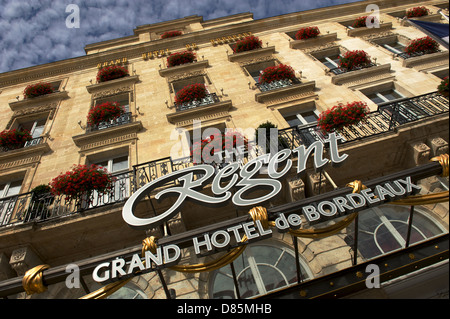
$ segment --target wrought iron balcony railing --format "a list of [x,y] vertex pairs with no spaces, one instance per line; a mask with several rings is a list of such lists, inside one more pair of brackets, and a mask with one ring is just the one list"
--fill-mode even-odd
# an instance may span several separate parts
[[180,104],[175,104],[176,111],[182,111],[190,109],[207,105],[215,103],[220,102],[220,101],[216,93],[212,93],[208,94],[203,98],[199,100],[195,100],[188,102]]
[[269,83],[256,83],[256,87],[262,92],[265,92],[277,89],[286,87],[291,86],[294,84],[300,83],[300,81],[296,78],[295,78],[291,80],[290,79],[286,79],[273,81]]
[[37,137],[30,140],[31,141],[27,141],[22,145],[20,145],[16,147],[8,147],[4,146],[0,148],[0,152],[1,151],[5,152],[13,150],[26,148],[28,147],[37,145],[45,143],[46,139],[45,135],[40,137]]
[[333,73],[334,75],[338,75],[341,74],[355,71],[372,67],[376,66],[376,63],[370,63],[360,66],[352,68],[354,69],[348,70],[345,68],[338,67],[332,68],[329,71]]
[[89,132],[96,131],[113,127],[130,123],[132,122],[132,114],[131,112],[127,112],[118,117],[114,119],[102,122],[96,125],[86,127],[86,132],[88,133]]
[[[54,196],[50,194],[36,197],[33,193],[21,194],[0,199],[0,227],[10,224],[19,223],[37,222],[66,216],[91,209],[125,201],[133,192],[148,183],[160,177],[193,165],[191,158],[174,159],[168,157],[135,165],[133,170],[116,175],[116,180],[111,190],[105,193],[92,192],[75,199],[68,199],[64,196]],[[346,143],[393,131],[399,126],[429,118],[440,114],[449,113],[449,99],[437,93],[431,93],[415,97],[401,99],[386,103],[380,104],[377,110],[368,114],[365,119],[357,124],[345,128],[337,132],[342,138],[341,143]],[[278,149],[288,148],[293,149],[302,145],[308,146],[317,141],[323,141],[329,136],[315,124],[308,126],[286,128],[278,131]],[[259,155],[264,151],[252,145],[247,155],[248,160]],[[215,163],[215,167],[220,168],[222,164]]]

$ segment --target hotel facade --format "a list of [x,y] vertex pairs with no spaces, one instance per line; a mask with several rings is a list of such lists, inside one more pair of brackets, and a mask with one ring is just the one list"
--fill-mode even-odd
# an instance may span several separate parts
[[[209,20],[196,15],[135,28],[133,35],[85,46],[86,55],[0,74],[0,126],[3,133],[28,131],[30,136],[16,148],[5,142],[0,150],[0,297],[13,299],[56,298],[146,298],[150,299],[281,298],[448,298],[448,235],[449,225],[448,192],[448,94],[437,88],[449,73],[448,48],[441,44],[432,52],[404,53],[410,43],[428,35],[408,22],[406,15],[411,9],[424,6],[429,14],[411,19],[448,24],[448,1],[360,1],[359,2],[254,20],[250,12]],[[212,205],[186,201],[165,220],[162,215],[176,205],[180,195],[157,200],[157,192],[170,192],[182,184],[178,179],[195,169],[189,150],[196,138],[195,131],[209,135],[209,129],[240,132],[251,142],[259,125],[269,123],[278,129],[275,148],[290,157],[278,179],[261,169],[254,179],[277,180],[281,188],[276,196],[246,208],[230,201]],[[51,192],[46,188],[55,178],[81,164],[84,168],[97,164],[114,177],[109,188],[78,192],[76,196]],[[336,199],[391,183],[400,187],[399,195],[360,209],[337,206]],[[317,123],[326,111],[349,105],[366,105],[366,117],[330,133]],[[246,157],[236,159],[240,165],[232,172],[223,164],[210,165],[216,174],[241,173],[247,163],[267,152],[260,146],[244,147]],[[122,105],[120,116],[94,123],[87,117],[94,109],[109,103]],[[124,207],[136,193],[132,216],[162,221],[132,228],[123,218]],[[370,58],[364,66],[343,68],[340,61],[349,53],[363,50]],[[188,86],[201,84],[207,93],[194,101],[179,103],[180,93]],[[268,68],[289,67],[291,77],[261,83],[260,78]],[[52,93],[24,98],[25,88],[42,82],[51,84]],[[101,70],[120,66],[127,75],[103,82],[96,77]],[[260,39],[260,47],[235,53],[236,44],[250,37]],[[169,56],[187,51],[196,59],[179,65],[168,65]],[[309,39],[297,39],[298,30],[316,26],[321,33]],[[181,255],[170,265],[164,263],[174,256],[168,253],[157,268],[158,258],[171,247]],[[356,19],[373,15],[375,26],[354,27]],[[210,198],[220,197],[206,180],[200,193]],[[203,181],[204,174],[195,171],[190,182]],[[218,183],[235,196],[240,188]],[[252,196],[261,197],[270,192],[261,188]],[[378,201],[380,190],[366,200]],[[313,207],[315,214],[305,214],[305,207]],[[301,149],[314,151],[302,157]],[[290,229],[283,229],[283,223],[290,223]],[[177,36],[166,37],[173,30]],[[419,194],[408,194],[419,188]]]

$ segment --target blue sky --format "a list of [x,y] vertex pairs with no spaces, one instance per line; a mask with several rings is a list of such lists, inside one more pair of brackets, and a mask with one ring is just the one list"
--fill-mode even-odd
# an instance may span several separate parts
[[[133,29],[138,26],[180,18],[195,14],[201,16],[206,20],[244,12],[252,12],[255,20],[267,17],[356,1],[356,0],[180,0],[68,0],[30,0],[26,1],[8,0],[0,0],[0,73],[64,59],[85,55],[84,49],[85,45],[134,34]],[[66,19],[72,11],[65,12],[69,4],[76,4],[80,10],[80,28],[66,28]]]

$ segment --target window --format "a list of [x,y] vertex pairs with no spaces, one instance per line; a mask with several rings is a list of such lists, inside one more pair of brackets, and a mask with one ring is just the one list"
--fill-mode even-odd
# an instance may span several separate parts
[[296,113],[292,114],[292,113],[283,114],[283,116],[286,121],[289,125],[289,127],[297,126],[306,125],[317,123],[318,115],[316,110],[312,111],[309,111]]
[[[273,290],[293,284],[297,282],[297,276],[295,254],[292,250],[287,248],[278,246],[258,243],[258,244],[249,245],[244,251],[233,263],[235,270],[241,299],[242,298],[248,298],[260,295],[264,295]],[[217,270],[212,274],[210,284],[210,297],[220,299],[232,299],[238,297],[234,284],[232,275],[231,266],[229,265]],[[303,260],[300,261],[302,281],[313,277]]]
[[108,193],[101,195],[96,192],[93,196],[90,206],[99,206],[105,204],[116,202],[124,200],[130,196],[130,178],[128,173],[129,167],[129,160],[128,155],[117,155],[99,160],[94,160],[90,162],[105,169],[115,177],[113,188]]
[[130,123],[132,120],[130,109],[130,93],[122,94],[117,95],[109,96],[105,98],[97,99],[93,101],[93,106],[99,105],[108,102],[116,102],[124,108],[125,113],[118,117],[112,120],[101,122],[91,127],[87,126],[87,131],[101,130],[116,126]]
[[338,55],[332,54],[334,55],[326,56],[319,58],[319,61],[330,69],[338,68],[339,66],[339,61],[340,55]]
[[404,98],[405,96],[395,89],[389,89],[380,92],[376,92],[369,94],[366,95],[367,97],[377,104],[388,102],[399,99]]
[[47,120],[47,118],[40,118],[38,119],[21,123],[18,126],[18,130],[22,131],[25,130],[29,131],[32,137],[32,141],[27,141],[24,146],[29,146],[39,144],[41,140],[40,138],[42,135],[44,131]]
[[[358,250],[365,259],[369,259],[392,251],[398,249],[404,248],[407,238],[408,227],[410,212],[409,207],[388,205],[381,206],[366,210],[360,213],[359,217]],[[427,239],[437,235],[445,231],[442,226],[432,220],[420,206],[416,206],[414,211],[413,220],[410,238],[410,245]]]
[[117,102],[122,106],[124,107],[125,111],[126,112],[130,112],[130,98],[128,93],[126,94],[121,94],[117,95],[109,96],[105,98],[99,99],[94,100],[94,106],[108,102]]
[[11,218],[15,205],[17,198],[10,196],[18,195],[21,189],[22,184],[23,180],[22,179],[16,180],[9,182],[4,183],[0,183],[0,225],[4,225],[8,224]]

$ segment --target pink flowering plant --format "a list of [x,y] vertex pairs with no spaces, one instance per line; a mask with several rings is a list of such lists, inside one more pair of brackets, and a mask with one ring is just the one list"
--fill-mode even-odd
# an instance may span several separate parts
[[407,9],[406,16],[407,18],[411,18],[424,16],[428,15],[430,11],[425,7],[423,6],[419,6],[421,7],[415,7],[408,10]]
[[195,100],[199,100],[207,96],[208,91],[203,83],[197,83],[195,84],[189,85],[178,91],[175,97],[175,103],[178,104],[187,103]]
[[196,55],[194,52],[190,51],[185,51],[181,52],[171,53],[167,59],[167,63],[168,67],[171,67],[188,63],[190,63],[196,60]]
[[446,96],[448,97],[449,95],[449,86],[448,88],[449,82],[449,78],[447,75],[441,82],[438,87],[438,91],[441,95]]
[[252,35],[250,36],[244,38],[244,39],[237,41],[235,45],[233,47],[233,52],[236,53],[248,51],[261,48],[262,46],[262,41],[257,37]]
[[270,83],[274,81],[287,79],[291,80],[295,78],[295,72],[292,67],[283,64],[279,64],[279,65],[274,66],[264,69],[259,77],[258,81],[260,84],[265,83]]
[[106,103],[99,104],[93,107],[89,112],[87,118],[87,122],[90,127],[95,126],[102,122],[103,122],[117,118],[125,113],[124,107],[117,102],[104,102]]
[[337,105],[332,108],[321,113],[318,119],[318,126],[324,131],[330,133],[348,126],[356,124],[365,118],[369,111],[366,103],[359,101],[354,101],[356,102],[347,103],[347,105],[343,105],[341,104]]
[[124,77],[129,75],[128,69],[122,66],[117,65],[113,65],[113,66],[104,67],[98,71],[96,79],[98,83],[104,82]]
[[25,89],[23,93],[24,94],[24,98],[31,98],[44,95],[53,93],[54,92],[53,88],[50,83],[44,82],[39,82],[39,83],[28,85]]
[[437,52],[439,49],[439,45],[437,41],[428,36],[424,37],[412,40],[408,46],[404,49],[406,54],[411,55],[421,53],[425,54]]
[[341,69],[345,69],[348,71],[350,71],[358,67],[362,67],[367,66],[371,63],[370,57],[365,51],[361,50],[352,50],[354,51],[349,51],[345,52],[344,56],[340,56],[339,59],[339,66]]
[[303,40],[317,37],[320,33],[318,27],[314,26],[310,27],[301,28],[301,29],[297,31],[295,38],[298,40]]
[[60,174],[50,182],[51,190],[54,195],[65,195],[70,199],[74,199],[85,193],[91,193],[92,191],[96,191],[103,193],[111,189],[115,180],[105,168],[95,165],[74,165],[72,170]]
[[5,130],[1,132],[0,133],[0,147],[7,150],[13,149],[17,149],[23,147],[26,142],[31,140],[33,138],[32,137],[29,131],[25,130],[19,130],[14,129],[10,130]]
[[161,36],[161,39],[164,39],[178,36],[182,35],[182,32],[177,30],[172,30],[174,31],[168,31],[164,32]]
[[215,154],[226,150],[230,152],[237,147],[244,146],[245,151],[249,150],[248,149],[248,140],[245,136],[238,132],[231,132],[227,131],[225,134],[221,133],[214,134],[204,139],[199,142],[194,143],[191,149],[191,157],[193,160],[194,164],[208,163],[212,163],[216,160],[220,160],[220,158],[215,158]]

